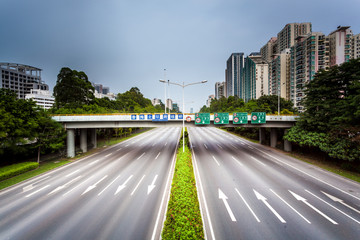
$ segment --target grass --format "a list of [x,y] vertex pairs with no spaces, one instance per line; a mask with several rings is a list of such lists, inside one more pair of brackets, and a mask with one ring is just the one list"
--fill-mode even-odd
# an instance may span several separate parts
[[[185,152],[182,151],[182,139],[178,149],[174,175],[172,183],[171,192],[166,217],[162,234],[162,239],[204,239],[203,225],[200,210],[197,194],[195,178],[192,163],[192,155],[187,143],[185,146]],[[188,135],[185,132],[186,140]]]
[[38,168],[36,169],[5,180],[0,182],[0,190],[11,186],[31,178],[59,167],[94,153],[101,150],[101,148],[113,145],[119,143],[128,139],[136,136],[144,132],[144,131],[122,138],[113,138],[108,141],[106,140],[102,140],[98,141],[97,148],[92,149],[85,153],[78,154],[78,155],[71,159],[67,158],[56,157],[46,161],[41,162]]

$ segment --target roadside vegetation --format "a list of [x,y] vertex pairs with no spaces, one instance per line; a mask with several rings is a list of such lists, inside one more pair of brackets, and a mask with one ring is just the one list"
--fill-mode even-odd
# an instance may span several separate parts
[[204,239],[203,225],[200,210],[197,193],[195,178],[192,163],[192,155],[189,147],[187,130],[185,133],[185,153],[182,149],[182,137],[181,139],[178,150],[170,197],[166,217],[162,234],[162,239]]

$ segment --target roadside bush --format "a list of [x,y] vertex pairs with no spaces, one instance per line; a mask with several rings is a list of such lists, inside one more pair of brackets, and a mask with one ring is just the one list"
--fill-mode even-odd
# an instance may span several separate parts
[[166,219],[162,234],[162,239],[204,239],[203,227],[199,204],[197,195],[196,184],[193,169],[191,152],[188,146],[187,136],[187,132],[185,132],[185,152],[182,151],[182,144],[179,145],[174,175],[172,185],[170,198],[167,211]]
[[20,163],[0,168],[0,181],[10,178],[37,168],[38,168],[39,164],[35,162],[23,162],[25,163]]

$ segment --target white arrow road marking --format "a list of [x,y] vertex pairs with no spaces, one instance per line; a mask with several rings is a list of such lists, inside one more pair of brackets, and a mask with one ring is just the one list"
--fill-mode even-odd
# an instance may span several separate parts
[[336,197],[322,191],[321,192],[333,201],[338,202],[343,205],[352,210],[360,214],[360,211],[345,203],[344,202],[344,201],[338,198],[336,198]]
[[154,178],[152,183],[150,183],[152,184],[148,186],[148,189],[147,193],[149,196],[149,194],[155,187],[155,185],[154,185],[157,179],[158,175],[157,174]]
[[301,201],[314,210],[325,218],[332,223],[337,225],[338,223],[333,220],[329,217],[323,213],[315,207],[313,206],[309,203],[308,203],[306,199],[293,192],[289,190],[289,192],[293,195],[296,200]]
[[165,144],[166,147],[167,143],[167,141]]
[[159,152],[156,157],[155,159],[159,159],[158,158],[161,153],[162,152]]
[[258,218],[254,212],[250,207],[246,201],[238,190],[239,189],[235,188],[236,191],[242,199],[243,201],[246,205],[257,221],[258,222],[260,222],[259,218]]
[[132,175],[129,177],[128,178],[122,185],[120,185],[114,195],[115,195],[119,192],[126,187],[127,182],[134,176]]
[[108,157],[112,155],[112,153],[105,155],[104,158]]
[[286,221],[275,211],[267,201],[267,199],[262,195],[255,190],[253,189],[254,192],[258,200],[262,201],[273,213],[282,223],[286,223]]
[[282,198],[274,191],[271,189],[269,190],[272,192],[281,200],[294,211],[307,222],[310,224],[312,223],[308,220],[294,208]]
[[49,195],[50,195],[60,190],[65,188],[73,182],[82,177],[80,176],[77,177],[73,179],[67,183],[63,185],[58,187],[48,194]]
[[141,157],[144,157],[142,156],[146,153],[145,152],[137,158],[138,161]]
[[233,213],[229,206],[228,202],[227,201],[228,198],[220,189],[219,187],[219,199],[223,200],[225,206],[227,210],[229,215],[230,215],[231,220],[234,222],[236,222],[236,218],[235,218]]
[[264,165],[262,166],[266,166],[266,165],[256,158],[251,156],[252,159],[258,162],[258,163]]
[[152,145],[152,146],[156,145],[156,143],[155,141]]
[[212,156],[214,160],[218,165],[219,166],[221,165],[219,163],[213,155],[212,154]]
[[51,185],[47,185],[43,187],[36,191],[32,193],[27,195],[26,197],[25,195],[26,198],[31,196],[41,191],[50,186]]
[[[359,224],[360,224],[360,221],[357,220],[347,214],[333,206],[319,197],[307,190],[304,190],[309,193],[323,202],[335,209],[344,215],[351,219]],[[323,193],[325,194],[324,191]]]
[[243,166],[243,164],[238,160],[234,157],[232,155],[232,159],[236,161],[239,165]]
[[99,196],[109,187],[120,177],[120,175],[118,176],[108,185],[97,195]]
[[144,179],[145,175],[143,175],[143,176],[134,189],[131,194],[131,197],[133,195],[139,186],[143,179]]
[[105,175],[105,176],[93,185],[89,186],[81,195],[83,195],[88,192],[95,188],[97,185],[98,184],[106,178],[107,178],[108,175]]

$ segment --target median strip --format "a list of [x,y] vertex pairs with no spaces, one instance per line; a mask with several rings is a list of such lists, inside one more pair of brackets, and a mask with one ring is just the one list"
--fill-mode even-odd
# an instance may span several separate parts
[[188,138],[187,131],[185,131],[185,152],[182,151],[182,137],[179,145],[171,191],[166,217],[162,234],[162,239],[204,239],[203,225],[200,210],[197,193],[195,178],[192,163],[192,155],[188,145]]

